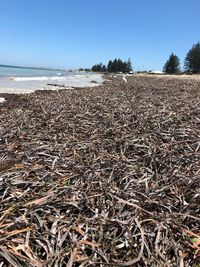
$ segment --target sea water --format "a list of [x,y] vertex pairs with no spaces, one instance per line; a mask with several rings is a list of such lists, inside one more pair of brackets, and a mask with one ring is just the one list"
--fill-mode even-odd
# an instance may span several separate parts
[[8,66],[0,65],[0,93],[28,93],[33,92],[36,90],[53,89],[51,84],[63,85],[68,88],[77,87],[82,87],[98,85],[103,82],[101,75],[91,73],[75,71],[70,71],[59,69],[50,69],[34,68],[22,67]]

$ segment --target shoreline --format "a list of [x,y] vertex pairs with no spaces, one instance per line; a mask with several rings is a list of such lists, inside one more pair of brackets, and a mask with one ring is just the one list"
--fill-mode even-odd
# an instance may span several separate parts
[[[156,74],[118,74],[114,73],[110,74],[104,74],[94,73],[91,75],[75,75],[75,77],[65,77],[64,80],[54,79],[47,79],[44,84],[37,81],[31,82],[30,83],[26,81],[21,80],[17,81],[10,77],[4,78],[6,77],[0,77],[0,90],[0,94],[28,94],[33,93],[39,90],[43,91],[44,90],[67,90],[79,88],[79,89],[89,87],[95,87],[103,84],[107,80],[117,78],[121,78],[125,81],[127,77],[135,77],[154,78],[166,80],[166,79],[170,80],[174,79],[183,80],[200,81],[200,75],[172,75],[164,74],[160,75]],[[14,80],[16,88],[8,87],[7,88],[1,85],[3,80],[7,86],[12,84]],[[84,79],[76,80],[77,76],[79,78],[80,76]]]
[[103,83],[104,82],[103,75],[99,74],[78,74],[80,75],[75,75],[63,77],[59,78],[60,77],[19,77],[13,78],[9,77],[5,78],[4,77],[0,77],[0,94],[8,93],[13,94],[23,94],[32,93],[38,90],[53,90],[62,89],[72,89],[75,87],[94,87],[99,85]]

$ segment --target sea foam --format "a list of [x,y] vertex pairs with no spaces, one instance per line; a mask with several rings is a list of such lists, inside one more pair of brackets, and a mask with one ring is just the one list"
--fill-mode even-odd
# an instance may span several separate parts
[[55,77],[57,76],[50,77],[44,76],[42,77],[13,77],[8,79],[16,81],[20,82],[25,81],[41,81],[56,80],[64,80],[67,78],[63,77]]
[[103,78],[100,74],[96,74],[92,73],[90,74],[74,74],[63,77],[57,76],[42,76],[38,77],[34,76],[30,77],[23,77],[25,76],[19,77],[14,77],[0,78],[0,93],[30,93],[35,91],[36,90],[45,90],[43,89],[56,90],[61,87],[52,86],[51,84],[54,84],[62,86],[63,84],[63,89],[71,89],[75,87],[92,87],[97,86],[103,83],[104,79]]

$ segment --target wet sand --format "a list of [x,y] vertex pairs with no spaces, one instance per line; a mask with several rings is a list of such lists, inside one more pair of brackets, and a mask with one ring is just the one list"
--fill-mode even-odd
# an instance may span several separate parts
[[74,87],[94,87],[99,85],[103,83],[104,79],[103,81],[102,75],[98,74],[81,74],[79,75],[74,75],[63,77],[28,77],[6,78],[4,78],[0,77],[0,93],[8,93],[12,94],[31,93],[36,91],[37,90],[56,90],[59,88],[48,84],[54,84],[58,85],[61,89],[70,89]]

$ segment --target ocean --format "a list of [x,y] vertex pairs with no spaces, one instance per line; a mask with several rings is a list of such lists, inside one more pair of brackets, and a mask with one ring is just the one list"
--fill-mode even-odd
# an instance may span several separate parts
[[28,93],[36,91],[34,90],[55,89],[59,88],[53,88],[50,84],[54,84],[63,85],[68,88],[77,87],[84,87],[93,86],[101,84],[103,80],[101,75],[89,72],[70,71],[57,69],[42,69],[36,68],[20,67],[0,65],[0,93]]

